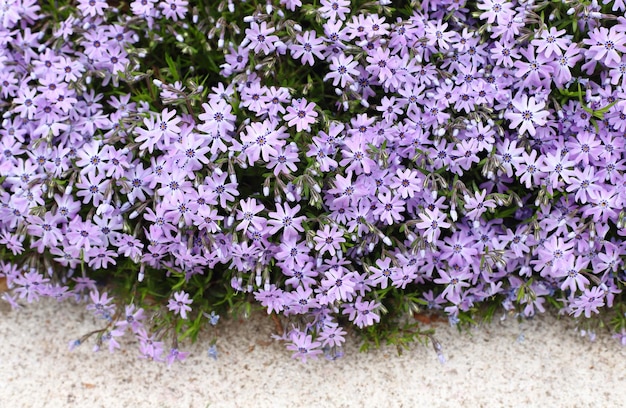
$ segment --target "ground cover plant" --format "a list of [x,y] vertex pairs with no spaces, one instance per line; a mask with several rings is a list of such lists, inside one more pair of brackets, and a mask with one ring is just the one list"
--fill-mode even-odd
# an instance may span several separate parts
[[[626,170],[624,134],[626,130],[626,4],[622,1],[351,1],[343,0],[205,1],[2,0],[0,11],[0,141],[0,276],[7,282],[1,297],[15,308],[43,297],[82,302],[102,322],[102,329],[70,342],[74,348],[93,336],[95,348],[118,349],[121,335],[136,336],[141,357],[170,363],[187,357],[181,341],[194,338],[226,313],[248,314],[259,306],[272,316],[289,351],[302,360],[322,355],[339,358],[348,330],[362,333],[366,346],[385,342],[401,346],[429,335],[412,315],[433,310],[446,316],[451,324],[465,324],[496,315],[531,317],[550,308],[579,320],[585,330],[607,329],[626,345],[624,286]],[[210,345],[209,356],[217,357],[215,344]]]

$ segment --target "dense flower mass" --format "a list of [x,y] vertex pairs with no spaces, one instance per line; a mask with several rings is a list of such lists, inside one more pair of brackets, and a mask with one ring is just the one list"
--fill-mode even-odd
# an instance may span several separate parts
[[[96,338],[112,351],[120,347],[116,339],[128,330],[137,337],[143,357],[170,363],[186,358],[175,340],[167,352],[166,332],[196,337],[204,315],[217,324],[214,308],[252,300],[289,321],[282,338],[297,358],[339,357],[348,322],[361,329],[421,308],[440,310],[455,324],[488,304],[529,317],[552,305],[562,313],[587,318],[613,307],[617,312],[611,324],[623,343],[626,324],[621,296],[624,281],[626,178],[626,16],[623,2],[484,0],[473,2],[451,0],[415,2],[396,8],[388,1],[322,0],[318,7],[295,0],[237,2],[229,0],[209,9],[201,2],[179,0],[115,2],[95,1],[63,2],[59,8],[29,0],[11,0],[0,11],[0,105],[2,109],[0,171],[0,273],[9,288],[1,297],[15,307],[44,296],[88,302],[87,309],[107,322]],[[113,290],[125,288],[129,304],[112,301]],[[144,319],[148,308],[163,321]]]

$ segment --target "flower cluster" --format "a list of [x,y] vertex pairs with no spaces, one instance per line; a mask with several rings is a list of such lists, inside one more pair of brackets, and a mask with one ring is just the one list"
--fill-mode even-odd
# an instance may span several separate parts
[[[340,356],[347,321],[359,329],[376,325],[388,310],[441,309],[455,324],[489,301],[528,317],[545,310],[547,300],[565,314],[588,317],[614,305],[624,281],[626,176],[624,132],[626,128],[626,9],[623,3],[493,1],[422,1],[420,6],[395,10],[386,2],[321,1],[319,7],[292,0],[265,3],[224,1],[215,11],[183,0],[135,1],[117,11],[102,1],[79,1],[75,7],[62,8],[51,27],[42,22],[49,12],[30,0],[14,0],[2,12],[3,46],[0,50],[1,138],[0,243],[11,260],[0,265],[10,288],[2,297],[13,305],[41,297],[88,299],[88,309],[110,323],[98,335],[113,351],[127,328],[137,336],[143,357],[171,362],[185,358],[175,342],[165,357],[164,330],[145,325],[142,305],[130,304],[120,313],[100,283],[109,273],[135,291],[153,295],[155,286],[167,282],[169,295],[160,305],[172,330],[180,330],[182,319],[197,333],[200,316],[241,293],[290,321],[282,338],[299,359]],[[155,54],[159,49],[181,49],[181,56]],[[617,319],[616,332],[626,329],[626,319]],[[225,293],[214,291],[226,281]]]

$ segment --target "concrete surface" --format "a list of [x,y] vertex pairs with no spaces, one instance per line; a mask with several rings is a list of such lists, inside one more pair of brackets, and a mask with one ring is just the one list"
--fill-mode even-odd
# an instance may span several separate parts
[[222,318],[217,327],[219,359],[213,360],[207,356],[208,334],[201,336],[199,342],[185,349],[193,353],[186,361],[169,366],[136,358],[137,348],[133,344],[112,355],[105,349],[97,353],[92,352],[91,341],[70,352],[68,342],[99,326],[81,306],[47,300],[14,312],[4,305],[0,308],[0,407],[368,407],[618,407],[626,405],[626,349],[604,332],[593,343],[575,331],[572,320],[557,320],[555,316],[541,316],[521,324],[512,319],[481,326],[462,333],[446,324],[438,324],[436,337],[442,345],[447,362],[441,364],[431,346],[416,344],[400,356],[391,347],[360,354],[355,339],[349,339],[344,358],[336,361],[321,359],[304,363],[293,360],[283,345],[271,339],[273,325],[264,315],[258,315],[246,321],[228,321]]

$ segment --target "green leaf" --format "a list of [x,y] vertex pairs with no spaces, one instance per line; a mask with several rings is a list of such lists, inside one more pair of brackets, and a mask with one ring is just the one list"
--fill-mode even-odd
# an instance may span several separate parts
[[180,80],[180,77],[177,69],[176,64],[170,56],[169,54],[165,54],[165,59],[169,69],[169,72],[175,82]]

